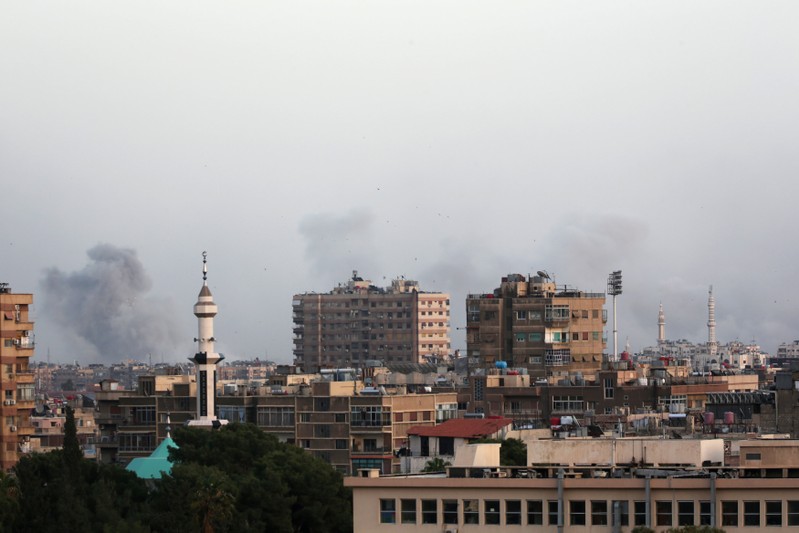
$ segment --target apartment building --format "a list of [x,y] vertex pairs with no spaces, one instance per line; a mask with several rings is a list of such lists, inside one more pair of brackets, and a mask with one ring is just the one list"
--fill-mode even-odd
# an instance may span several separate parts
[[448,293],[423,292],[415,280],[394,279],[389,287],[377,287],[354,271],[351,279],[327,293],[306,293],[293,296],[294,348],[295,363],[307,372],[315,372],[320,369],[351,366],[361,368],[370,360],[422,363],[428,358],[440,358],[448,356],[450,349],[450,301]]
[[[311,376],[287,376],[292,379],[275,380],[283,384],[266,387],[233,386],[228,393],[218,395],[216,400],[217,418],[231,422],[252,423],[283,441],[299,446],[327,462],[343,473],[349,474],[361,468],[375,468],[384,473],[400,472],[399,450],[407,445],[409,427],[434,424],[457,417],[456,393],[391,394],[377,388],[367,387],[360,381],[311,381]],[[179,375],[175,376],[141,376],[137,391],[121,391],[112,380],[104,381],[96,394],[98,409],[96,420],[100,433],[97,443],[99,461],[126,464],[135,457],[147,457],[166,437],[168,421],[175,427],[195,417],[195,376]]]
[[544,377],[558,371],[569,370],[594,370],[600,367],[606,344],[604,329],[607,318],[604,293],[590,293],[567,287],[558,288],[546,273],[540,271],[539,275],[526,277],[519,274],[510,274],[502,278],[501,285],[491,293],[471,294],[467,296],[467,354],[470,365],[488,368],[501,361],[513,368],[524,368],[534,377]]
[[125,464],[137,457],[146,457],[166,438],[167,428],[170,424],[174,427],[194,418],[196,414],[196,384],[194,375],[178,375],[148,375],[139,377],[138,389],[134,391],[120,389],[116,380],[105,380],[100,383],[100,390],[96,392],[97,410],[95,420],[99,433],[96,443],[98,461],[103,462]]
[[[408,430],[412,427],[423,425],[431,426],[457,416],[456,393],[422,394],[387,394],[354,381],[318,381],[302,388],[300,394],[260,396],[253,399],[255,406],[255,423],[265,431],[277,435],[281,440],[295,444],[326,461],[344,474],[351,474],[362,468],[372,468],[384,473],[400,472],[399,450],[408,446]],[[232,400],[222,395],[219,399],[220,417],[228,414],[225,406]]]
[[13,293],[7,283],[0,283],[0,342],[0,397],[2,397],[2,419],[0,423],[0,467],[5,472],[17,463],[21,453],[29,447],[30,437],[34,431],[30,421],[30,413],[34,406],[34,373],[29,366],[30,360],[34,353],[34,325],[30,318],[29,309],[33,302],[32,294]]

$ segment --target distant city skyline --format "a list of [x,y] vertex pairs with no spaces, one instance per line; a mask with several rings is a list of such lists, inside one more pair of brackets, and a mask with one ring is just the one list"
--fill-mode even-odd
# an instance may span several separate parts
[[355,270],[379,284],[400,274],[452,297],[452,348],[464,350],[465,295],[492,290],[502,275],[549,270],[559,283],[601,293],[610,271],[624,271],[624,293],[618,297],[618,340],[636,350],[656,343],[658,305],[664,303],[667,339],[707,340],[707,286],[714,285],[717,341],[757,341],[768,353],[799,336],[795,310],[799,295],[791,237],[799,188],[799,103],[796,98],[799,4],[724,2],[649,4],[610,1],[591,6],[563,3],[485,4],[453,1],[256,3],[127,5],[90,2],[76,6],[46,1],[8,5],[0,22],[0,68],[0,173],[3,177],[4,240],[0,241],[0,279],[17,292],[33,292],[38,360],[104,362],[131,357],[183,361],[192,354],[198,258],[208,250],[209,285],[219,306],[217,350],[230,358],[292,359],[292,294],[328,290]]

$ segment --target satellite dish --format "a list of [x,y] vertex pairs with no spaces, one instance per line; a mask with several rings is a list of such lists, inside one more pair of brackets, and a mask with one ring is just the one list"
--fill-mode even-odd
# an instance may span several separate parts
[[540,270],[538,272],[537,270],[537,275],[545,279],[550,279],[550,278],[549,274],[546,271]]

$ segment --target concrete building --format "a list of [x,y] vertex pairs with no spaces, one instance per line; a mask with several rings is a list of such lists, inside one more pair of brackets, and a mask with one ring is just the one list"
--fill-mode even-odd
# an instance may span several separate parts
[[521,531],[622,532],[641,525],[663,531],[667,528],[694,525],[720,527],[729,533],[799,525],[799,486],[796,482],[796,463],[786,464],[786,458],[795,459],[799,448],[797,441],[749,441],[740,444],[740,465],[730,465],[725,461],[738,462],[738,458],[726,456],[721,440],[694,441],[653,439],[579,439],[551,441],[545,453],[543,448],[527,446],[533,452],[528,466],[521,468],[482,464],[448,468],[446,475],[430,475],[381,477],[372,471],[361,471],[362,476],[347,478],[344,484],[352,489],[354,532],[495,532]]
[[98,461],[102,462],[126,464],[135,457],[147,457],[166,437],[170,419],[173,424],[182,424],[194,419],[196,412],[196,383],[194,375],[174,375],[140,376],[137,391],[122,390],[114,380],[104,380],[95,395],[97,406],[95,420],[99,433],[96,443]]
[[13,293],[7,283],[0,283],[0,397],[2,398],[0,426],[0,467],[5,472],[16,464],[22,452],[26,447],[34,430],[30,422],[30,414],[34,406],[34,373],[30,366],[30,360],[34,353],[34,325],[30,318],[29,309],[33,302],[32,294]]
[[485,368],[493,367],[496,362],[502,361],[512,368],[524,368],[534,377],[545,377],[557,370],[595,370],[601,366],[606,343],[604,328],[607,318],[604,293],[589,293],[566,287],[558,288],[545,272],[538,275],[526,277],[519,274],[510,274],[502,279],[501,286],[490,293],[470,294],[467,298],[467,355],[470,365]]
[[352,279],[327,293],[306,293],[293,296],[294,346],[295,363],[307,372],[315,372],[320,369],[352,366],[360,369],[370,360],[393,362],[423,363],[428,357],[437,358],[448,356],[450,349],[450,302],[448,293],[422,292],[416,280],[394,279],[389,287],[381,288],[362,278],[354,270]]

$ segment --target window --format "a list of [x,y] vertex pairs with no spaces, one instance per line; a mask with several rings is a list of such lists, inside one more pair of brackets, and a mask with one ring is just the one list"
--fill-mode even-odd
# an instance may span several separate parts
[[782,501],[766,501],[765,504],[766,510],[765,514],[766,520],[766,526],[775,526],[782,527]]
[[599,341],[601,332],[597,331],[593,331],[592,334],[592,340],[595,341]]
[[591,501],[591,525],[608,525],[608,510],[607,501],[601,500],[603,501]]
[[677,501],[678,521],[678,526],[694,525],[694,501]]
[[388,410],[384,411],[382,406],[353,406],[351,409],[351,425],[358,427],[370,427],[387,426],[391,424],[390,411]]
[[515,337],[516,342],[521,342],[519,343],[525,342],[527,338],[527,334],[523,333],[517,333],[516,332]]
[[346,439],[336,439],[335,444],[336,449],[343,450],[349,449],[348,448],[348,440]]
[[700,501],[700,525],[711,525],[711,506],[709,501]]
[[547,305],[545,308],[545,320],[567,320],[570,318],[569,305]]
[[442,500],[443,508],[443,524],[458,524],[458,500]]
[[606,378],[603,380],[604,396],[605,399],[614,399],[614,393],[613,378]]
[[439,423],[457,417],[457,413],[458,407],[457,403],[443,403],[436,405],[436,422]]
[[543,506],[541,500],[527,500],[527,525],[543,525]]
[[505,500],[505,524],[508,525],[518,526],[522,525],[522,504],[521,500]]
[[391,524],[396,523],[396,501],[393,499],[380,499],[380,523]]
[[656,501],[656,526],[672,526],[672,501]]
[[424,499],[421,500],[422,520],[422,524],[437,524],[437,500],[428,500]]
[[531,342],[541,342],[543,338],[543,337],[541,332],[533,332],[528,334],[528,340]]
[[799,501],[787,501],[787,526],[795,526],[799,525]]
[[519,320],[526,320],[527,318],[527,311],[521,310],[516,312],[516,319]]
[[136,425],[147,425],[155,423],[155,407],[132,407],[132,413],[133,423]]
[[487,500],[484,502],[485,508],[485,525],[500,525],[500,504],[499,500]]
[[416,524],[417,503],[415,499],[401,499],[401,524]]
[[585,501],[579,500],[569,500],[570,516],[570,525],[586,525],[586,506]]
[[634,501],[634,525],[637,526],[642,525],[646,525],[646,501]]
[[622,501],[613,501],[611,509],[611,522],[613,526],[628,526],[629,522],[629,508],[628,501],[624,500]]
[[530,356],[528,359],[529,363],[532,364],[537,365],[541,365],[542,361],[542,360],[541,356]]
[[345,423],[346,421],[346,414],[342,413],[337,413],[334,415],[334,419],[336,423]]
[[744,526],[760,526],[760,501],[743,501],[744,513]]
[[295,425],[294,418],[294,407],[259,407],[257,414],[257,422],[259,426],[276,426],[289,427]]
[[721,501],[722,515],[722,526],[738,526],[738,501]]
[[579,412],[584,410],[583,396],[553,396],[553,411],[575,411]]
[[463,500],[463,516],[464,524],[479,524],[479,500]]
[[310,423],[311,421],[311,413],[300,413],[299,415],[300,419],[300,423]]
[[759,453],[746,453],[745,456],[746,460],[755,460],[760,461],[761,459],[761,454]]
[[548,521],[549,525],[558,525],[559,510],[558,509],[558,500],[549,500],[548,503]]

